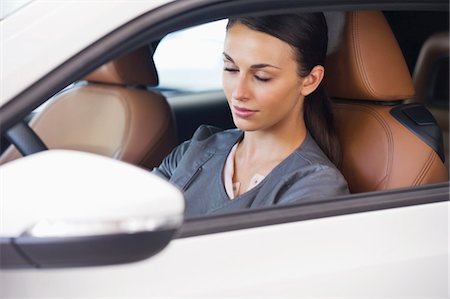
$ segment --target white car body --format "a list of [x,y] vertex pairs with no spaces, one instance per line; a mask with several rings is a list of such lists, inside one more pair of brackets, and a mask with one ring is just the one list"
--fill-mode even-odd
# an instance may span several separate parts
[[38,0],[31,2],[0,22],[2,37],[1,49],[2,61],[2,83],[0,105],[1,106],[52,70],[97,40],[118,27],[148,11],[171,1],[165,0],[157,0],[147,1],[143,0],[123,1],[54,1]]
[[[444,203],[423,206],[403,208],[298,222],[174,240],[159,254],[147,260],[127,265],[86,268],[39,270],[9,270],[0,272],[2,298],[62,298],[110,298],[221,298],[225,297],[252,298],[408,298],[445,298],[448,293],[448,205]],[[420,222],[416,219],[428,219]]]
[[[363,212],[242,229],[174,239],[162,252],[146,260],[122,265],[73,268],[0,270],[0,298],[120,298],[220,298],[224,297],[255,298],[322,298],[326,297],[357,298],[449,298],[449,225],[449,201]],[[43,1],[35,0],[1,21],[1,93],[0,106],[3,106],[55,68],[100,38],[133,19],[170,1],[165,0],[101,1]],[[8,206],[2,206],[2,226],[9,226],[5,216],[9,213]],[[34,200],[34,189],[22,190],[22,195]],[[10,190],[24,187],[9,185]],[[1,192],[2,202],[6,193]]]

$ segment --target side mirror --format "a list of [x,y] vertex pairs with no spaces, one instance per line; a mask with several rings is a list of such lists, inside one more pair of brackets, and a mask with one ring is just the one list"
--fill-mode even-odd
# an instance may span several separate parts
[[131,165],[94,154],[65,150],[50,150],[28,156],[0,166],[1,194],[0,258],[0,268],[5,269],[15,268],[68,267],[106,265],[138,261],[149,257],[160,251],[169,243],[175,232],[181,225],[183,220],[184,200],[181,192],[169,183],[147,171]]

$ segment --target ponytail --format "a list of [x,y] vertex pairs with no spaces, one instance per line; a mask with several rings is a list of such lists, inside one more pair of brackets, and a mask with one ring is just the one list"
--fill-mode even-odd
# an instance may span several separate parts
[[331,106],[331,102],[321,82],[317,89],[309,95],[305,97],[304,106],[304,119],[307,129],[321,149],[334,164],[339,167],[341,162],[341,151],[335,127],[333,114]]

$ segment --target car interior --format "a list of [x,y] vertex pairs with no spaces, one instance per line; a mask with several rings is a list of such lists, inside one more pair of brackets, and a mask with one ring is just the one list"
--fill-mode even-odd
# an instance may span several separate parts
[[[411,43],[402,37],[407,30],[398,26],[406,17],[400,13],[375,11],[353,11],[333,14],[328,20],[330,28],[338,24],[344,24],[342,31],[335,37],[338,41],[336,49],[328,55],[326,66],[326,88],[333,101],[337,130],[343,153],[342,163],[339,167],[349,184],[351,193],[386,190],[395,188],[419,186],[448,180],[448,117],[449,88],[448,71],[449,58],[448,37],[448,13],[442,13],[447,25],[428,26],[429,32],[421,32],[421,41],[416,50],[408,50]],[[143,47],[135,50],[102,66],[84,78],[53,97],[45,107],[33,117],[29,124],[49,148],[62,148],[92,152],[128,162],[147,169],[157,166],[166,155],[178,144],[189,138],[197,127],[202,124],[214,125],[226,129],[234,126],[222,91],[188,94],[170,94],[158,89],[157,67],[152,60],[150,47]],[[19,158],[21,153],[10,145],[0,156],[0,164]],[[433,13],[429,13],[425,19],[433,21]]]
[[[147,48],[143,47],[127,54],[102,66],[84,78],[84,80],[61,92],[52,99],[41,112],[32,118],[30,125],[47,147],[58,149],[70,149],[84,151],[102,155],[148,168],[156,166],[176,144],[177,139],[173,117],[169,106],[165,97],[158,92],[146,88],[158,85],[158,76],[154,65]],[[0,158],[0,164],[22,157],[15,147],[9,147]]]
[[335,52],[329,55],[326,67],[328,74],[326,84],[329,94],[335,101],[336,125],[343,153],[343,162],[340,169],[347,180],[351,192],[359,192],[374,191],[432,183],[448,180],[447,171],[440,156],[444,156],[439,133],[428,141],[428,130],[433,131],[436,126],[431,115],[423,106],[403,104],[403,100],[410,98],[414,95],[414,86],[402,53],[390,28],[382,13],[374,11],[347,12],[345,27],[339,47]]

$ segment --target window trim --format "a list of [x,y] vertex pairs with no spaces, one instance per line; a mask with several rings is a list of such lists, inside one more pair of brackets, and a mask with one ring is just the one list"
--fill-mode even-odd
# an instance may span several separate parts
[[359,193],[326,199],[316,203],[284,205],[278,206],[245,210],[233,213],[214,216],[206,216],[190,219],[186,219],[183,225],[174,238],[181,238],[232,231],[278,224],[354,214],[358,213],[413,206],[449,201],[449,192],[450,182],[444,182],[435,184],[426,185],[414,188],[404,188],[382,191]]

